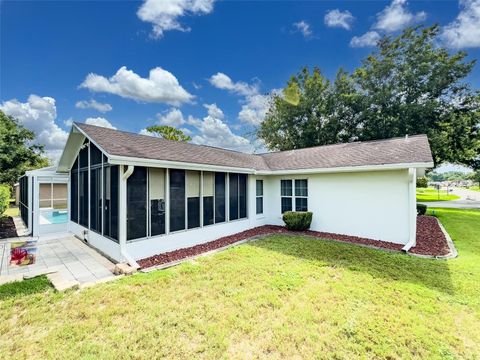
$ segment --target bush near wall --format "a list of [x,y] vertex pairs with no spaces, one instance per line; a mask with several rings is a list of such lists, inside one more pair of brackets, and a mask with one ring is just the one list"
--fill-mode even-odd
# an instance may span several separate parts
[[287,229],[294,231],[299,231],[308,230],[310,227],[313,215],[312,212],[296,212],[288,211],[283,214],[283,220]]
[[425,215],[427,210],[427,205],[421,204],[417,204],[417,215]]
[[0,218],[8,208],[10,200],[10,187],[7,185],[0,185]]
[[416,187],[419,188],[427,188],[428,186],[428,179],[425,177],[418,177],[416,181]]

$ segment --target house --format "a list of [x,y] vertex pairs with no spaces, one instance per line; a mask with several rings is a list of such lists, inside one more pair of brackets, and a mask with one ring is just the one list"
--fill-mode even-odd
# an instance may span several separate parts
[[[422,176],[425,169],[434,166],[427,137],[422,135],[367,142],[358,142],[260,154],[249,154],[207,146],[184,143],[79,123],[74,123],[64,150],[54,174],[52,170],[32,172],[20,180],[20,204],[30,203],[34,214],[43,214],[43,219],[31,220],[32,211],[24,219],[35,235],[59,230],[71,232],[114,260],[130,262],[157,254],[199,244],[265,224],[283,224],[282,213],[286,211],[313,211],[312,230],[351,235],[403,244],[408,248],[415,244],[416,224],[416,176]],[[65,189],[58,186],[68,184],[68,203],[64,202]],[[45,216],[45,211],[50,211],[52,215]],[[34,191],[28,192],[28,185]]]

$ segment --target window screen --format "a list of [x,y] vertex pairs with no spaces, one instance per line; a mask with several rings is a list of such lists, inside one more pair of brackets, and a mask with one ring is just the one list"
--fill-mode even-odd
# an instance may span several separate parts
[[215,223],[220,223],[225,221],[225,207],[226,209],[225,200],[226,202],[225,180],[226,178],[225,173],[215,173]]
[[90,150],[90,166],[99,165],[101,165],[102,161],[102,152],[92,143],[91,142],[89,146]]
[[187,219],[188,225],[188,229],[195,228],[200,226],[200,171],[186,171],[187,181],[187,186],[186,190],[187,202],[187,213],[188,215]]
[[214,178],[214,172],[204,172],[203,175],[203,226],[214,224],[214,193],[215,189]]
[[119,168],[116,164],[115,166],[108,166],[104,167],[104,175],[103,179],[104,193],[104,219],[103,235],[118,241],[118,209],[119,175]]
[[170,214],[170,231],[176,231],[185,229],[185,170],[170,170],[170,202],[169,206]]
[[88,210],[89,206],[88,197],[89,179],[88,178],[88,168],[79,172],[79,224],[83,226],[88,228]]
[[239,218],[246,218],[247,216],[247,175],[245,174],[239,174],[239,191],[238,195],[239,199]]
[[256,180],[256,214],[263,214],[263,180]]
[[238,174],[234,173],[230,173],[229,176],[229,219],[231,220],[235,220],[239,218],[239,201],[238,197],[239,185]]
[[149,183],[150,205],[150,232],[152,236],[158,235],[165,234],[165,169],[157,168],[149,168]]
[[70,218],[72,222],[78,223],[78,172],[73,172],[72,170],[71,175],[71,188],[70,197],[71,201]]
[[102,169],[100,167],[95,169],[91,169],[90,174],[90,228],[95,231],[101,232],[102,220],[102,210],[101,187],[101,173]]
[[142,238],[147,236],[146,222],[147,208],[147,169],[144,167],[135,167],[134,171],[127,180],[127,240]]

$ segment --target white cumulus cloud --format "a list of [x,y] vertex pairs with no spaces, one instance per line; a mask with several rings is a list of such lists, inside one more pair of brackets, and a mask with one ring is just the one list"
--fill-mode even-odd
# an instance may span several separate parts
[[153,38],[161,38],[166,31],[176,30],[179,31],[190,31],[190,28],[181,24],[179,20],[182,17],[189,15],[204,15],[212,12],[215,0],[145,0],[138,10],[137,15],[142,21],[151,23],[153,27],[152,34]]
[[91,118],[87,118],[85,121],[86,124],[98,126],[112,129],[116,129],[108,120],[102,117],[95,117],[97,118],[89,117]]
[[480,47],[480,0],[460,0],[460,4],[462,8],[456,19],[445,27],[441,35],[442,40],[448,47],[455,48],[467,48]]
[[175,127],[182,125],[186,122],[181,111],[176,108],[172,108],[167,112],[163,114],[161,113],[157,113],[156,117],[161,125],[165,125]]
[[367,47],[376,46],[377,42],[380,40],[381,36],[375,31],[368,31],[368,32],[360,36],[355,36],[351,39],[350,44],[351,47]]
[[41,97],[33,94],[28,97],[27,102],[22,103],[16,99],[5,101],[1,104],[0,108],[5,114],[13,116],[18,120],[20,124],[33,131],[36,136],[36,143],[45,145],[46,154],[53,162],[57,161],[62,151],[68,136],[67,132],[60,128],[55,122],[57,116],[56,109],[55,99],[51,97]]
[[110,104],[106,103],[97,102],[96,100],[92,99],[93,100],[85,101],[87,100],[81,101],[79,101],[74,105],[78,108],[84,109],[88,109],[91,108],[103,113],[108,112],[112,110],[112,106]]
[[329,27],[336,27],[343,28],[347,30],[350,30],[353,22],[355,18],[349,10],[342,11],[338,9],[334,9],[327,12],[324,18],[325,24]]
[[208,110],[208,115],[222,120],[224,119],[224,114],[222,110],[214,103],[212,104],[206,104],[202,105]]
[[305,38],[309,38],[310,37],[313,35],[313,32],[309,23],[304,20],[301,20],[301,21],[294,23],[293,26],[294,27],[296,32],[300,32]]
[[422,21],[426,19],[426,13],[423,11],[416,13],[412,13],[407,7],[407,0],[393,0],[391,4],[389,5],[379,13],[377,15],[377,21],[374,27],[375,29],[382,30],[386,32],[393,32],[401,30],[406,27],[414,23]]
[[231,78],[223,73],[219,72],[210,77],[209,82],[215,87],[220,89],[227,90],[231,92],[246,96],[247,95],[252,95],[258,93],[258,86],[254,85],[250,85],[244,82],[239,81],[234,83]]
[[79,88],[86,88],[93,92],[101,92],[113,94],[123,97],[145,102],[161,103],[165,103],[177,106],[183,103],[191,102],[194,96],[187,92],[179,83],[176,77],[171,73],[159,67],[150,70],[149,78],[143,78],[131,70],[123,66],[113,76],[109,78],[92,73],[88,74],[84,81]]
[[269,108],[269,101],[270,97],[267,95],[256,94],[251,96],[246,97],[245,102],[242,106],[241,110],[238,115],[239,119],[244,123],[255,126],[259,126],[264,119],[266,115]]

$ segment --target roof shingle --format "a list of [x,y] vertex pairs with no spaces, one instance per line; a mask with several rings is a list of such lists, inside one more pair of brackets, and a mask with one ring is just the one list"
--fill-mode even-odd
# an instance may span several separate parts
[[235,151],[207,146],[167,140],[150,136],[137,134],[80,123],[74,124],[110,155],[210,165],[251,169],[259,171],[268,170],[274,171],[347,167],[374,165],[422,163],[432,163],[433,161],[427,137],[423,135],[411,136],[407,138],[395,138],[391,139],[320,146],[302,149],[261,154],[247,154]]

